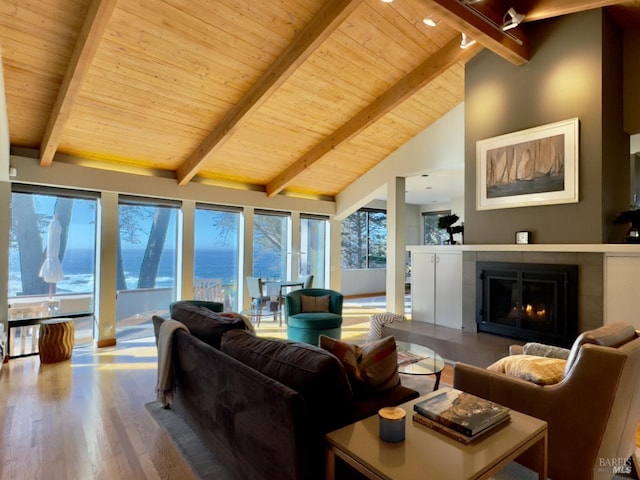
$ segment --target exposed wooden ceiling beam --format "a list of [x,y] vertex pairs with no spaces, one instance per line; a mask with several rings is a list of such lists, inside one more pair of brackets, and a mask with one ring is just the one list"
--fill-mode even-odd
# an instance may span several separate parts
[[[422,0],[432,14],[454,28],[464,33],[498,55],[517,65],[525,63],[529,60],[528,42],[524,34],[520,31],[507,34],[478,15],[472,7],[467,7],[457,0]],[[523,43],[521,44],[511,36],[516,36]]]
[[85,80],[94,57],[117,2],[117,0],[93,0],[89,7],[85,21],[81,30],[68,67],[51,114],[48,121],[40,148],[40,166],[50,166],[52,162],[62,137],[64,129],[83,84]]
[[458,62],[467,60],[479,52],[481,48],[477,44],[464,50],[459,47],[459,39],[455,38],[398,82],[303,156],[269,182],[266,186],[267,196],[273,197],[293,182],[294,179],[332,150],[361,132],[426,85],[445,71]]
[[525,13],[526,15],[524,22],[528,22],[550,18],[562,15],[570,14],[592,9],[605,7],[628,2],[628,0],[593,0],[589,1],[577,0],[533,0],[528,3],[528,10],[521,12],[517,7],[518,13]]
[[200,166],[206,159],[217,151],[250,117],[295,71],[343,22],[359,5],[363,0],[333,0],[326,3],[315,17],[306,25],[295,39],[235,106],[228,112],[220,123],[209,133],[205,139],[177,170],[177,178],[179,185],[186,185],[197,173]]

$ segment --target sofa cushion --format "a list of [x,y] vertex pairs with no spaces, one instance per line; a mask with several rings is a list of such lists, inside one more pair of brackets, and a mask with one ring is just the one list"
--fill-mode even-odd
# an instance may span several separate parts
[[301,303],[301,313],[318,312],[329,312],[330,304],[330,295],[316,296],[300,295]]
[[512,355],[501,359],[487,367],[488,370],[513,376],[541,385],[551,385],[560,382],[564,377],[564,371],[567,360],[554,358],[526,355]]
[[313,415],[317,426],[324,431],[329,431],[343,425],[350,417],[350,412],[353,395],[344,367],[334,356],[315,346],[297,342],[257,337],[239,329],[223,334],[221,345],[221,351],[302,394]]
[[388,337],[359,346],[350,344],[324,335],[319,335],[320,347],[335,355],[343,364],[347,372],[356,396],[364,396],[394,388],[400,383],[398,371],[396,343],[394,337]]
[[237,329],[243,330],[247,328],[245,322],[240,316],[230,318],[223,314],[214,312],[206,308],[192,305],[185,303],[174,305],[172,318],[184,324],[190,330],[191,334],[215,348],[219,349],[222,335],[227,331]]

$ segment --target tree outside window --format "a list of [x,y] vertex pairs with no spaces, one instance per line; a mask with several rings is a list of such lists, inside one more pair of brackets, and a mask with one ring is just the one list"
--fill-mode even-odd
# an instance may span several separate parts
[[342,268],[350,269],[386,268],[387,231],[386,212],[382,210],[366,209],[360,209],[342,221],[342,237],[341,241],[342,255]]
[[[51,194],[23,192],[13,192],[11,199],[11,227],[10,232],[8,298],[22,296],[83,294],[88,293],[93,294],[95,273],[96,227],[96,200],[89,198],[76,198],[65,195],[57,195],[53,189]],[[47,254],[47,230],[54,218],[60,224],[59,245],[57,255],[65,276],[54,284],[48,284],[41,275],[41,269]]]
[[449,237],[447,231],[438,227],[438,223],[440,218],[451,213],[450,210],[443,211],[423,212],[424,236],[424,245],[445,245]]
[[287,279],[287,247],[289,235],[289,214],[278,212],[261,212],[254,215],[253,261],[253,275],[262,278],[266,278]]

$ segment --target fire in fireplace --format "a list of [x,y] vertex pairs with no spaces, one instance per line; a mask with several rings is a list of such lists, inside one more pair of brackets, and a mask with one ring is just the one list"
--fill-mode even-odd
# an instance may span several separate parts
[[573,265],[495,262],[477,262],[476,267],[478,276],[477,289],[477,307],[476,320],[479,331],[511,337],[525,341],[534,341],[562,346],[570,346],[577,335],[577,318],[578,266]]

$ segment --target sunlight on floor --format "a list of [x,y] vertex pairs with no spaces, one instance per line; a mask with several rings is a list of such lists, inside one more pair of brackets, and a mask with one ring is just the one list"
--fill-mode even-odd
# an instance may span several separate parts
[[[384,296],[377,296],[344,300],[343,311],[342,340],[354,343],[363,343],[367,340],[370,327],[370,319],[371,315],[385,312],[386,300]],[[278,322],[271,317],[267,317],[262,319],[259,326],[255,328],[258,336],[285,339],[287,338],[286,324],[279,328]]]
[[[157,349],[154,336],[143,336],[136,338],[130,338],[126,340],[118,340],[117,346],[95,350],[93,343],[80,344],[74,349],[72,367],[76,368],[89,367],[97,367],[102,370],[128,369],[132,370],[151,369],[157,368]],[[350,343],[362,344],[367,341],[370,325],[370,317],[375,314],[385,312],[385,297],[370,297],[368,298],[350,299],[345,301],[343,311],[342,339]],[[263,317],[258,327],[254,327],[258,336],[281,339],[287,339],[287,325],[279,326],[278,321],[270,316]]]

